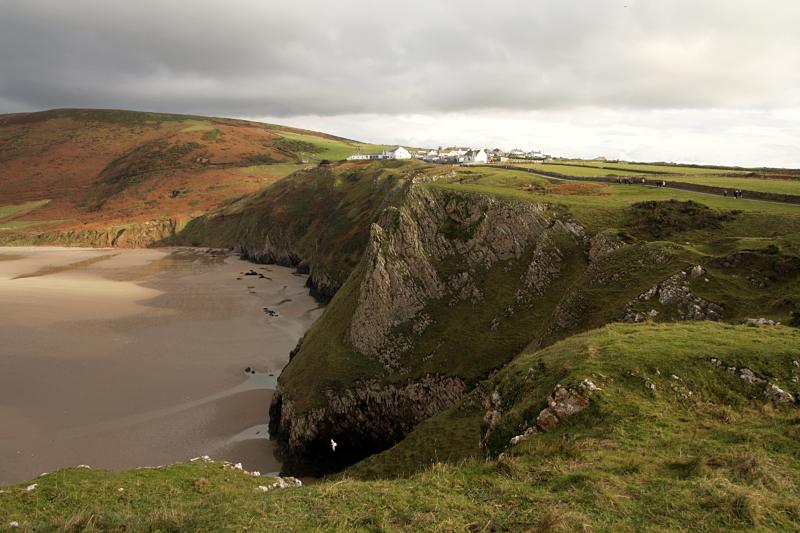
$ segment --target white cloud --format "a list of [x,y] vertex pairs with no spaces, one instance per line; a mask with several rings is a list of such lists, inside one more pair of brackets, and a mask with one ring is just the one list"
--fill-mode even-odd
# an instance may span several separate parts
[[[800,3],[793,0],[590,0],[409,0],[400,4],[367,0],[190,0],[0,0],[0,112],[59,107],[108,107],[220,115],[273,116],[282,121],[305,114],[331,118],[326,124],[360,122],[364,128],[352,130],[362,138],[424,138],[412,127],[423,122],[438,140],[446,129],[457,136],[467,131],[497,143],[553,143],[553,150],[647,153],[658,159],[690,154],[710,160],[725,154],[724,147],[737,144],[735,123],[758,133],[744,136],[757,144],[760,161],[774,165],[794,157],[781,129],[780,113],[800,108],[800,37]],[[373,115],[380,115],[386,130],[368,125]],[[408,133],[388,129],[389,122],[405,128]],[[670,116],[691,122],[676,125]],[[631,144],[611,145],[619,139]]]
[[539,149],[554,155],[591,158],[602,155],[612,158],[643,161],[663,161],[751,166],[776,166],[800,168],[800,109],[780,111],[696,110],[613,110],[594,108],[582,108],[569,110],[526,112],[493,111],[422,114],[360,114],[333,116],[249,117],[267,122],[283,122],[294,126],[333,133],[344,137],[381,143],[398,143],[410,146],[432,147],[454,145]]

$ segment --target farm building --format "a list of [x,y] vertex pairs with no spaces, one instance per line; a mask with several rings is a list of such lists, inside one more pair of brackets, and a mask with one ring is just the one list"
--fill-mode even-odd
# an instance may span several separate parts
[[385,150],[383,153],[383,159],[411,159],[411,153],[403,147],[397,147],[390,150]]

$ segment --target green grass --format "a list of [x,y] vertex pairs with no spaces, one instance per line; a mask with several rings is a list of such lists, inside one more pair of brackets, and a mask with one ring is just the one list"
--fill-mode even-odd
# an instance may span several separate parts
[[0,221],[1,221],[24,215],[32,212],[50,203],[50,200],[41,200],[37,201],[32,201],[21,204],[9,205],[4,205],[0,206]]
[[612,170],[622,170],[634,172],[641,171],[650,171],[680,174],[722,174],[747,172],[747,169],[735,168],[717,168],[670,164],[649,164],[618,162],[614,163],[610,162],[592,161],[568,161],[568,163],[585,166],[597,167],[601,167]]
[[[795,228],[800,228],[800,206],[758,201],[745,201],[685,191],[649,187],[638,185],[600,184],[596,194],[555,194],[541,186],[549,182],[546,177],[531,175],[525,172],[500,169],[459,170],[454,178],[438,181],[428,186],[524,199],[530,201],[557,204],[568,208],[578,221],[594,232],[621,226],[623,210],[633,204],[650,200],[659,201],[676,200],[685,201],[692,200],[718,210],[738,210],[747,214],[751,219],[762,214],[766,219],[772,216],[779,218],[780,228],[774,228],[781,233],[791,232]],[[758,227],[751,226],[749,231],[759,231]],[[534,186],[525,190],[527,184]],[[773,227],[775,220],[768,224]]]
[[742,177],[742,178],[722,176],[669,176],[668,180],[726,188],[730,190],[737,189],[780,194],[800,195],[800,179],[793,180],[785,179],[751,178]]
[[295,172],[309,167],[308,164],[279,163],[275,164],[256,165],[245,167],[240,167],[238,171],[248,174],[253,174],[263,178],[279,179],[287,176]]
[[638,176],[642,174],[633,171],[604,169],[589,166],[561,164],[533,163],[520,163],[512,162],[511,165],[535,169],[578,177],[599,177],[611,175],[624,176]]
[[211,132],[215,130],[214,126],[209,120],[195,119],[187,119],[182,122],[187,125],[180,130],[182,132]]
[[359,150],[361,145],[357,143],[331,138],[324,137],[308,134],[297,133],[284,131],[276,131],[276,133],[287,139],[307,143],[315,147],[315,151],[302,153],[299,155],[310,161],[319,161],[324,160],[337,161],[345,159]]
[[[730,531],[735,530],[794,531],[800,528],[800,417],[796,406],[777,406],[765,399],[761,390],[711,363],[713,357],[727,366],[746,367],[793,392],[800,392],[791,380],[798,371],[793,362],[800,359],[800,331],[788,328],[753,328],[704,323],[675,325],[612,325],[567,339],[543,350],[528,349],[465,400],[465,404],[430,420],[428,431],[414,436],[421,447],[428,439],[454,437],[478,454],[477,438],[488,429],[467,421],[485,410],[479,396],[496,390],[500,398],[500,421],[488,439],[490,460],[412,457],[413,461],[431,462],[416,472],[395,479],[357,480],[351,476],[379,474],[380,463],[310,486],[259,493],[255,486],[269,483],[208,461],[116,473],[82,469],[61,470],[33,480],[39,486],[28,494],[23,489],[28,483],[5,487],[0,495],[0,517],[20,522],[20,530],[113,531],[169,531],[202,530],[229,531],[463,531],[493,528],[498,531]],[[562,422],[554,431],[534,436],[512,448],[508,440],[534,421],[556,383],[572,388],[587,378],[603,389],[592,396],[590,408]],[[403,453],[416,454],[407,446]]]

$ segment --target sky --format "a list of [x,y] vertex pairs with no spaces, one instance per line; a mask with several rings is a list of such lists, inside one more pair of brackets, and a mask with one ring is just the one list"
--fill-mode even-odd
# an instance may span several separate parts
[[0,0],[0,114],[65,107],[117,108],[249,118],[319,130],[359,140],[430,147],[455,145],[538,149],[554,155],[642,160],[800,167],[800,2],[793,0],[411,0],[396,2],[367,0]]

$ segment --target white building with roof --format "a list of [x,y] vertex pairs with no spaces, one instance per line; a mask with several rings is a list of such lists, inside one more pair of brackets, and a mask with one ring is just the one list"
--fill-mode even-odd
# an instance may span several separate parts
[[388,150],[384,150],[383,155],[384,159],[411,159],[411,153],[403,147],[398,146],[396,148]]
[[469,149],[463,156],[463,163],[468,164],[483,164],[488,163],[488,155],[484,149]]

